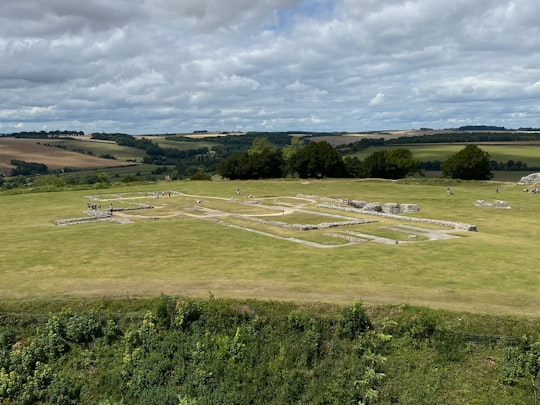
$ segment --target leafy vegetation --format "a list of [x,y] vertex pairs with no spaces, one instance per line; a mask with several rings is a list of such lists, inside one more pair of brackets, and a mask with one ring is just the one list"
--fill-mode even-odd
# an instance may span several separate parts
[[[410,307],[389,307],[367,308],[360,302],[341,307],[318,304],[300,306],[288,303],[215,299],[195,300],[162,295],[150,301],[137,301],[61,304],[49,303],[33,314],[10,313],[5,306],[0,314],[0,402],[4,404],[104,404],[119,403],[142,404],[237,404],[242,403],[265,404],[338,404],[438,403],[443,398],[450,404],[494,402],[498,404],[528,404],[536,398],[540,337],[530,334],[531,328],[525,321],[519,324],[519,331],[526,334],[526,338],[505,339],[495,343],[467,340],[471,332],[449,328],[455,314]],[[501,319],[483,317],[483,323],[500,330]],[[433,370],[429,375],[423,372],[429,368]]]
[[45,174],[49,171],[45,164],[33,162],[27,162],[19,160],[11,160],[12,165],[17,166],[11,172],[11,176],[25,176]]
[[456,179],[471,180],[490,180],[493,176],[488,153],[483,151],[478,146],[470,144],[465,147],[465,148],[448,158],[441,166],[443,172],[443,176]]

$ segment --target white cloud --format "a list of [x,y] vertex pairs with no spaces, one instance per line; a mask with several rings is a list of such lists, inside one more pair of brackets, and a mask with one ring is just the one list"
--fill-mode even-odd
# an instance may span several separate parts
[[89,0],[83,3],[64,0],[3,0],[0,5],[0,124],[4,129],[23,122],[26,128],[62,128],[76,124],[83,131],[174,132],[202,127],[220,129],[220,125],[244,129],[355,131],[386,128],[441,127],[454,126],[456,122],[513,126],[538,126],[540,112],[533,101],[539,92],[540,60],[537,45],[540,29],[535,20],[540,13],[540,2],[532,0],[456,0],[448,3],[435,0],[260,0],[196,0]]
[[384,101],[384,93],[378,93],[369,101],[368,105],[371,106],[376,106],[382,104]]

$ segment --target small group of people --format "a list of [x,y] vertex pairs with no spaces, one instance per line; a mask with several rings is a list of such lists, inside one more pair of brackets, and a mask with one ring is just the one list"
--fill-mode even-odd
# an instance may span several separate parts
[[101,208],[101,204],[91,204],[89,200],[87,203],[87,208],[93,210],[100,210]]
[[529,193],[535,194],[539,193],[539,191],[538,187],[536,187],[530,190],[528,188],[524,188],[523,191],[524,192],[531,192]]
[[[251,194],[246,195],[246,198],[252,198],[254,197],[253,194],[249,193]],[[239,187],[236,191],[237,195],[239,196],[241,193]]]

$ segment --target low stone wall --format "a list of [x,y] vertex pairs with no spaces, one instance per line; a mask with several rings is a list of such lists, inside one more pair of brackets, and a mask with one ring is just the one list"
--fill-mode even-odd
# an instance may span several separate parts
[[492,203],[487,202],[484,200],[476,200],[475,202],[475,206],[490,207],[507,209],[511,209],[511,205],[507,202],[499,200],[496,200]]
[[86,223],[94,222],[99,221],[106,221],[110,220],[111,216],[110,212],[108,215],[103,214],[95,215],[87,217],[75,218],[59,219],[54,221],[55,225],[68,225]]
[[421,208],[416,204],[403,204],[391,202],[390,203],[370,202],[359,200],[337,199],[312,195],[307,195],[307,196],[298,193],[297,198],[304,198],[315,199],[315,200],[328,202],[332,204],[346,205],[360,210],[396,214],[414,212],[419,212]]
[[318,204],[318,207],[348,212],[352,212],[383,217],[393,219],[412,222],[421,223],[427,223],[437,225],[445,226],[460,230],[473,231],[477,231],[477,226],[469,224],[442,220],[422,218],[411,217],[392,214],[387,213],[349,207],[338,206],[326,204]]
[[[54,224],[59,226],[79,224],[95,222],[104,221],[108,222],[123,223],[129,223],[132,221],[126,218],[113,217],[113,211],[121,211],[137,209],[144,209],[140,207],[136,208],[113,209],[112,211],[109,209],[97,209],[99,208],[92,209],[88,209],[83,212],[89,216],[85,217],[73,218],[59,219],[54,221]],[[150,208],[154,208],[149,206],[148,206]]]
[[155,206],[143,204],[137,204],[136,206],[130,207],[113,207],[112,211],[116,212],[125,211],[140,210],[147,209],[151,209],[155,208]]
[[366,219],[362,219],[340,222],[327,223],[313,224],[290,224],[285,222],[279,221],[272,221],[266,220],[259,218],[240,215],[232,215],[231,217],[258,223],[290,229],[294,230],[305,231],[317,229],[326,229],[330,228],[348,226],[376,222],[375,220]]
[[366,240],[361,239],[353,237],[353,236],[341,234],[339,233],[328,232],[323,234],[325,236],[342,239],[344,239],[351,243],[359,243],[366,242]]

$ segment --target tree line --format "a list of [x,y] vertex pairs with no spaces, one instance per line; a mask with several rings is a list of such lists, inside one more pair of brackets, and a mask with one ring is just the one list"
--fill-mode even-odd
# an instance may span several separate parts
[[54,130],[52,131],[26,131],[7,134],[2,135],[2,136],[19,138],[40,139],[58,138],[60,137],[64,138],[74,136],[84,136],[84,131],[60,130]]
[[[409,149],[399,148],[374,152],[363,160],[356,157],[347,156],[343,158],[334,147],[325,141],[305,143],[301,138],[292,138],[291,144],[283,148],[277,147],[265,138],[256,138],[251,147],[247,151],[240,153],[234,153],[217,165],[217,171],[221,176],[231,179],[258,179],[294,176],[302,178],[322,178],[326,177],[341,178],[345,177],[360,178],[378,178],[397,179],[418,174],[422,175],[421,164],[419,160],[414,158],[412,153]],[[440,165],[443,177],[457,178],[471,180],[483,180],[490,179],[493,175],[488,153],[483,151],[475,145],[468,145],[464,149],[450,157]]]

